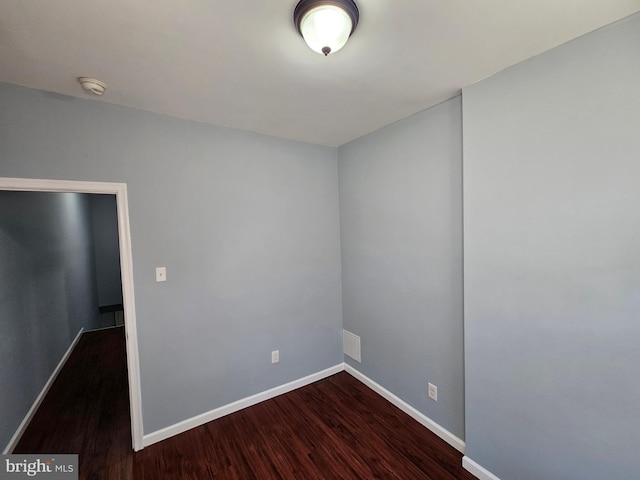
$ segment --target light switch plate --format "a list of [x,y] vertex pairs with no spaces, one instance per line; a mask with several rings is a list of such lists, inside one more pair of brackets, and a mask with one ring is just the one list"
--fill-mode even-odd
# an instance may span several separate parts
[[157,267],[156,270],[156,282],[164,282],[167,280],[166,275],[166,267]]

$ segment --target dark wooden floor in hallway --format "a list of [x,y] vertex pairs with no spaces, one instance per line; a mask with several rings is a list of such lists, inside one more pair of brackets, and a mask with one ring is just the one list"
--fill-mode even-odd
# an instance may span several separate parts
[[84,334],[17,447],[14,453],[78,453],[80,460],[80,478],[89,480],[230,479],[270,479],[295,480],[327,479],[476,480],[461,465],[461,454],[371,390],[344,372],[209,423],[134,453],[131,448],[124,333],[122,327]]
[[124,326],[84,333],[59,374],[15,449],[13,453],[79,453],[80,479],[124,479],[133,478],[131,474],[134,457],[131,447],[130,423]]

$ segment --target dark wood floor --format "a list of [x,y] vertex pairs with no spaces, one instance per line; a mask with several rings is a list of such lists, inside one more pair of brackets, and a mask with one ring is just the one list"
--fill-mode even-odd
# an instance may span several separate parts
[[131,449],[125,350],[123,328],[117,328],[84,334],[17,447],[14,453],[79,453],[81,479],[135,479],[139,480],[178,479],[284,479],[371,479],[476,480],[461,465],[461,454],[371,390],[344,372],[204,425],[134,453]]
[[131,474],[135,455],[131,450],[131,441],[124,327],[83,333],[76,347],[69,357],[15,449],[13,453],[79,453],[79,476],[83,479],[126,479],[133,478]]

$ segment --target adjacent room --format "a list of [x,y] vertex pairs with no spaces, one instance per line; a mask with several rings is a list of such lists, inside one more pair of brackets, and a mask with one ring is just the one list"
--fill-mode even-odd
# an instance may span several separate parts
[[[78,449],[93,448],[96,471],[81,470],[81,478],[408,478],[440,480],[626,480],[638,477],[640,381],[640,247],[640,0],[515,2],[504,0],[468,3],[439,0],[383,2],[376,0],[241,2],[93,2],[10,0],[0,6],[0,396],[0,444],[4,454],[25,453],[19,439],[44,442],[28,424],[68,414],[71,397],[103,399],[102,407],[83,407],[90,429],[106,432],[104,448],[77,436]],[[349,30],[333,43],[314,43],[307,19],[325,4],[340,9]],[[57,379],[88,379],[76,393],[56,385]],[[108,237],[110,261],[96,261],[95,247]],[[35,409],[48,389],[63,404]],[[108,327],[103,341],[88,331]],[[108,285],[89,275],[102,269]]]

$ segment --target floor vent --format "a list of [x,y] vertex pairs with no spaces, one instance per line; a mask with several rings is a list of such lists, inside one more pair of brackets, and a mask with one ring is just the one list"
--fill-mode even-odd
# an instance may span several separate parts
[[361,362],[361,350],[360,337],[350,332],[343,330],[343,350],[346,355],[350,357],[359,362]]

